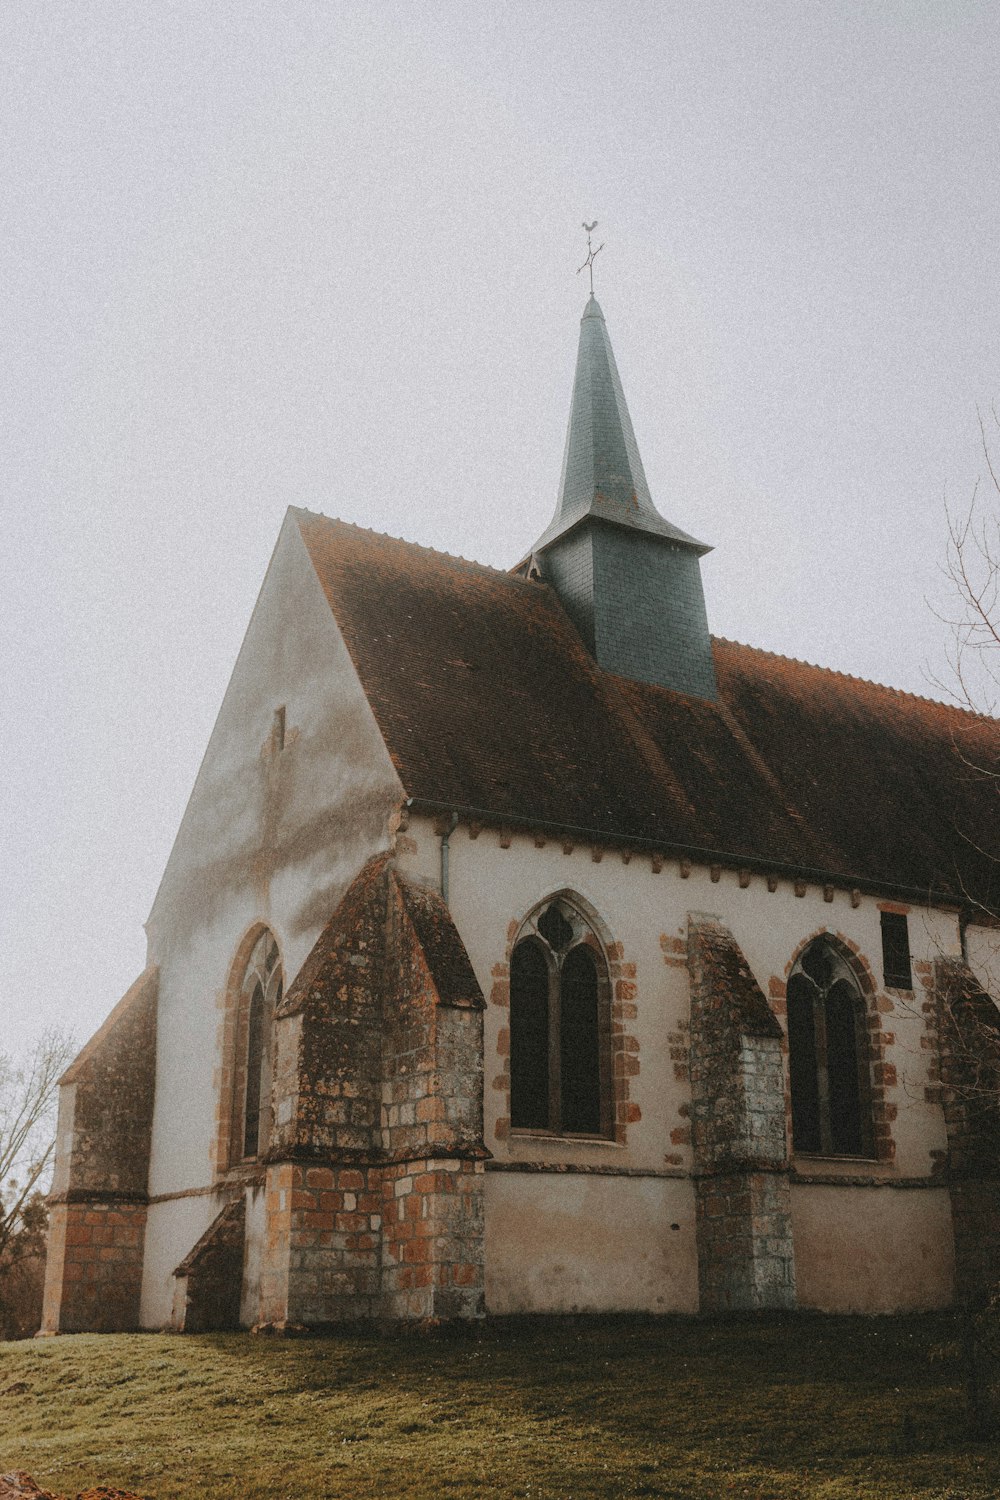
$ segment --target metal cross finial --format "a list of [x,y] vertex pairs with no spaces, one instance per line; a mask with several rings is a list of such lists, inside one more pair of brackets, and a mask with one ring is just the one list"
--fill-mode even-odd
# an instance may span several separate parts
[[604,247],[603,241],[594,251],[591,245],[591,234],[598,224],[597,220],[591,224],[583,223],[582,227],[587,232],[588,254],[587,258],[577,271],[578,275],[585,269],[589,269],[590,285],[590,295],[594,295],[593,278],[593,263],[597,255]]

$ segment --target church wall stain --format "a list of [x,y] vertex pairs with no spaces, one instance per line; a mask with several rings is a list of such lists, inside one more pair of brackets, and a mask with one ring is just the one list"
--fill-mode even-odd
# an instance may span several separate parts
[[[154,1196],[209,1187],[224,1168],[220,1115],[234,1040],[227,1019],[227,989],[240,935],[266,923],[278,942],[287,985],[295,975],[347,886],[372,852],[389,847],[403,793],[295,526],[284,528],[148,923],[149,949],[160,957],[163,1024],[161,1029],[150,1187]],[[152,1210],[158,1244],[172,1247],[148,1260],[143,1299],[143,1321],[154,1326],[167,1320],[172,1299],[171,1271],[191,1246],[191,1211],[163,1202]],[[285,1048],[292,1025],[279,1028],[275,1067],[294,1068],[297,1042]],[[284,749],[275,742],[274,712],[285,707]],[[208,1226],[214,1199],[205,1199],[197,1217],[199,1234]]]

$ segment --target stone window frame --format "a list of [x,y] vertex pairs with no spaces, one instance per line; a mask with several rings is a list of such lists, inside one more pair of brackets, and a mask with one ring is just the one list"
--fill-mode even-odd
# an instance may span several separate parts
[[[772,977],[768,986],[772,1007],[781,1022],[784,1034],[782,1048],[785,1059],[785,1104],[787,1136],[790,1160],[818,1164],[848,1162],[852,1160],[892,1164],[896,1151],[892,1127],[897,1115],[897,1104],[889,1096],[897,1083],[896,1067],[885,1059],[885,1049],[895,1041],[893,1032],[884,1030],[884,1015],[892,1009],[892,1002],[880,992],[874,968],[857,943],[846,934],[819,926],[797,945],[785,967],[783,978]],[[867,1036],[872,1156],[856,1157],[795,1152],[793,1146],[788,1037],[787,984],[803,953],[818,938],[826,938],[850,970],[859,988],[864,1005]]]
[[[625,1145],[628,1126],[641,1120],[640,1106],[630,1097],[632,1080],[640,1075],[639,1043],[629,1024],[637,1018],[636,964],[625,959],[623,946],[614,940],[604,920],[589,901],[573,888],[557,888],[535,903],[523,917],[509,922],[504,960],[493,966],[490,1006],[508,1012],[497,1033],[497,1069],[491,1088],[502,1097],[494,1131],[497,1141],[544,1142],[591,1146]],[[589,944],[602,956],[605,981],[598,999],[604,1015],[599,1015],[599,1037],[602,1048],[602,1082],[606,1081],[601,1109],[602,1125],[607,1122],[607,1132],[597,1135],[513,1128],[510,1119],[510,974],[512,954],[518,942],[532,930],[533,921],[556,900],[572,906],[589,932]]]
[[[214,1174],[216,1178],[257,1168],[266,1152],[273,1124],[269,1111],[275,1054],[274,1011],[284,987],[284,970],[279,939],[270,925],[259,920],[249,928],[237,946],[222,996],[218,1041],[221,1063],[216,1075],[217,1099]],[[264,1000],[260,1101],[260,1126],[257,1153],[247,1156],[243,1151],[245,1122],[250,1011],[255,987],[247,983],[258,945],[268,936],[276,949],[276,962],[270,972],[271,982]]]

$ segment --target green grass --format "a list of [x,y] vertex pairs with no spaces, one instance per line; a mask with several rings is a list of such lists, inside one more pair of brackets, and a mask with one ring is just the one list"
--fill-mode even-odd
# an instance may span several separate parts
[[928,1356],[952,1332],[946,1318],[848,1319],[772,1317],[747,1321],[602,1319],[502,1323],[450,1337],[352,1335],[295,1341],[236,1336],[78,1336],[0,1346],[0,1469],[25,1468],[44,1486],[71,1493],[97,1482],[133,1487],[160,1500],[405,1497],[464,1500],[468,1497],[750,1497],[754,1500],[912,1500],[994,1500],[1000,1492],[1000,1445],[971,1443],[964,1435],[962,1397],[954,1364]]

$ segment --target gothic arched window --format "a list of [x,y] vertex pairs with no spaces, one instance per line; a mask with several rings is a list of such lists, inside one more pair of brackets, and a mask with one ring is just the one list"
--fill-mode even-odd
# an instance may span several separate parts
[[241,983],[237,1043],[238,1050],[234,1099],[237,1111],[234,1134],[236,1159],[253,1160],[266,1148],[270,1133],[270,1113],[269,1108],[272,1060],[272,1038],[274,1014],[282,993],[282,975],[278,947],[270,932],[264,931],[253,946]]
[[811,942],[798,959],[788,982],[788,1027],[793,1146],[796,1151],[823,1155],[872,1156],[873,1137],[869,1049],[866,1006],[856,976],[830,939],[821,937]]
[[589,924],[568,898],[560,897],[544,905],[527,923],[512,953],[510,984],[510,1116],[512,1129],[604,1137],[611,1132],[609,981],[603,951]]

